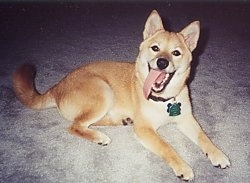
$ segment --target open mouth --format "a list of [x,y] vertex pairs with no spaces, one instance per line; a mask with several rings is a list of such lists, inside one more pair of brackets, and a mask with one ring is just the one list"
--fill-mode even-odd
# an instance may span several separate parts
[[175,72],[171,73],[165,73],[165,77],[164,75],[163,79],[158,79],[154,82],[156,83],[153,83],[152,87],[152,91],[156,92],[157,93],[158,93],[164,90],[171,80],[175,73]]
[[154,69],[149,66],[149,72],[147,78],[146,78],[144,83],[143,90],[145,98],[149,98],[148,97],[152,91],[156,93],[162,92],[170,82],[173,77],[175,73],[176,72],[170,73],[168,73],[164,70]]

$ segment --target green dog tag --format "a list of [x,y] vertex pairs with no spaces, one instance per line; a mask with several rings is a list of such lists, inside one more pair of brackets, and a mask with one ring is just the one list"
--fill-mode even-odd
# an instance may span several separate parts
[[167,111],[169,114],[169,116],[177,116],[181,114],[181,103],[173,102],[175,103],[168,103],[167,108],[168,106]]

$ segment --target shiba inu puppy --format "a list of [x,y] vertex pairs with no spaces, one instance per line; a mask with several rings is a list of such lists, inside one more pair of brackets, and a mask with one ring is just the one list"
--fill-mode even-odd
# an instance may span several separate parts
[[163,26],[162,21],[157,11],[153,10],[147,19],[143,33],[143,40],[140,46],[138,56],[135,63],[127,63],[107,61],[95,62],[78,68],[70,73],[57,84],[43,94],[38,93],[34,85],[35,69],[32,65],[25,64],[19,68],[14,72],[13,79],[14,90],[17,96],[23,104],[32,109],[43,109],[52,107],[56,107],[61,115],[72,123],[69,129],[71,133],[84,138],[101,145],[106,145],[111,142],[110,138],[99,131],[89,128],[93,125],[133,125],[134,131],[137,138],[144,146],[154,153],[162,158],[173,170],[178,177],[184,180],[190,180],[194,178],[193,172],[189,165],[181,159],[174,149],[157,134],[157,129],[161,126],[169,122],[173,122],[177,124],[178,129],[198,145],[210,160],[214,166],[221,168],[225,168],[230,166],[230,162],[226,155],[213,144],[205,134],[197,122],[193,115],[190,101],[188,88],[186,82],[189,76],[192,58],[192,51],[196,48],[200,31],[200,26],[198,21],[193,22],[177,33],[166,31]]

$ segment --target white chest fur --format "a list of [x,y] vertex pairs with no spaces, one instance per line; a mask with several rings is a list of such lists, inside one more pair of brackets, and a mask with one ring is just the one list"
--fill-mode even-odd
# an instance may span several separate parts
[[161,102],[149,101],[141,108],[141,112],[146,119],[150,121],[150,122],[156,130],[157,129],[161,126],[166,124],[167,123],[172,122],[174,119],[174,117],[169,116],[169,113],[167,112],[168,106],[167,106],[168,104],[173,102],[173,99],[172,99],[166,102]]

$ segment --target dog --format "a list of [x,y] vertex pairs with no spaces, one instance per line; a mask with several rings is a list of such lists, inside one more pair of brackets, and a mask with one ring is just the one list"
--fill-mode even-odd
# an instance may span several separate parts
[[170,32],[165,30],[160,16],[156,10],[153,10],[147,19],[143,33],[143,40],[140,45],[139,52],[135,63],[125,62],[104,61],[94,62],[78,68],[70,73],[57,84],[41,95],[36,89],[34,81],[36,71],[33,65],[25,64],[18,68],[13,75],[13,87],[16,94],[20,101],[26,106],[33,109],[43,109],[52,107],[56,107],[61,115],[66,119],[73,122],[69,128],[69,132],[80,137],[87,139],[100,145],[106,145],[111,142],[110,138],[101,132],[90,128],[91,126],[96,125],[106,126],[109,125],[133,125],[135,135],[139,142],[152,152],[161,157],[173,170],[176,176],[186,181],[194,179],[194,174],[190,166],[175,152],[173,148],[158,135],[157,130],[160,126],[170,122],[174,122],[179,130],[199,146],[204,153],[211,161],[212,165],[223,169],[230,166],[230,162],[227,156],[212,143],[193,116],[187,83],[190,74],[192,57],[192,52],[196,47],[198,42],[200,31],[200,25],[199,21],[194,21],[188,25],[179,32]]

